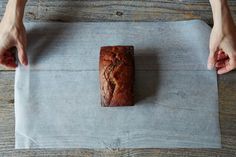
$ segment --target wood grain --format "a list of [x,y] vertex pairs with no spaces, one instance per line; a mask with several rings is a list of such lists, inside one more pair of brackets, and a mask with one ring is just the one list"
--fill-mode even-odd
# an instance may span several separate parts
[[181,157],[184,156],[224,156],[231,157],[236,156],[236,104],[235,106],[236,98],[235,94],[236,92],[236,73],[235,71],[223,76],[219,77],[219,91],[220,113],[220,121],[221,127],[222,141],[223,149],[137,149],[105,150],[74,149],[45,149],[23,150],[14,150],[14,98],[13,94],[14,82],[14,72],[10,71],[2,71],[0,74],[0,156],[66,156],[80,156],[95,157],[106,156],[110,157],[127,156],[127,157],[134,156],[140,156],[144,157],[151,156],[168,156],[166,157],[177,156]]
[[[118,1],[114,0],[29,0],[26,7],[25,15],[25,19],[31,21],[64,21],[68,22],[75,21],[166,21],[196,19],[201,19],[205,21],[210,24],[212,24],[212,20],[211,9],[209,4],[209,0],[144,0],[133,0],[135,1],[127,0]],[[0,0],[0,16],[2,16],[4,12],[7,0]],[[234,16],[236,12],[235,2],[234,0],[229,1]]]
[[[208,0],[144,0],[133,0],[135,1],[127,0],[121,0],[123,1],[115,0],[28,0],[27,5],[25,11],[25,21],[61,21],[65,22],[86,21],[175,21],[180,20],[201,19],[210,25],[212,25],[212,17],[211,8]],[[229,2],[234,19],[236,19],[236,1],[232,0],[229,0]],[[2,17],[4,13],[7,0],[0,0],[0,17]],[[0,70],[9,70],[4,68],[0,66]]]
[[[128,157],[143,156],[141,157],[154,156],[164,156],[168,157],[175,156],[179,157],[186,156],[197,156],[201,157],[206,156],[212,157],[219,156],[231,157],[236,156],[236,95],[236,72],[232,72],[226,75],[219,77],[219,91],[220,113],[220,118],[223,149],[133,149],[111,150],[99,150],[77,149],[46,149],[24,150],[14,150],[14,87],[14,71],[6,71],[2,68],[0,68],[0,156],[74,156],[97,157],[103,156],[112,157],[124,156]],[[26,7],[25,16],[25,21],[64,21],[68,22],[75,21],[162,21],[194,19],[201,19],[205,21],[209,24],[212,24],[211,11],[208,0],[146,0],[148,1],[138,0],[133,1],[125,0],[120,1],[100,0],[92,0],[88,1],[84,0],[29,0]],[[234,19],[236,19],[236,1],[230,0],[230,6],[233,13]],[[2,17],[7,0],[0,0],[0,17]]]

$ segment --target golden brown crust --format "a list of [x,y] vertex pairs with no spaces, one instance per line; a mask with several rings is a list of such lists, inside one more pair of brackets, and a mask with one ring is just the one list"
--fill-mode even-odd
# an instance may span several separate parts
[[134,105],[133,87],[134,81],[134,50],[133,46],[106,46],[101,48],[100,54],[99,69],[100,84],[101,96],[101,100],[102,106],[106,107],[119,106],[130,106]]

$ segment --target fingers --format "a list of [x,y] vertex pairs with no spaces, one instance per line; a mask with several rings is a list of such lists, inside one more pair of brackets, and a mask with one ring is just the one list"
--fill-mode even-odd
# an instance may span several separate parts
[[221,50],[220,50],[217,52],[212,53],[212,51],[210,52],[208,60],[208,69],[213,69],[215,67],[217,69],[217,73],[220,74],[224,74],[234,69],[235,68],[234,64],[234,60],[233,56],[231,56],[229,57],[226,53]]
[[[17,67],[15,54],[13,53],[9,50],[7,50],[1,49],[0,58],[0,64],[2,64],[4,66],[8,68],[15,68]],[[26,65],[28,65],[28,61],[27,56],[25,52],[24,46],[21,44],[17,44],[16,48],[17,48],[18,53],[18,57],[21,64]]]
[[220,74],[224,74],[234,69],[235,67],[235,60],[234,56],[229,56],[228,59],[224,59],[217,62],[215,66],[216,66],[217,70],[217,73]]
[[218,70],[219,69],[226,66],[228,64],[229,60],[222,60],[218,62],[217,62],[215,66]]
[[6,67],[9,68],[16,68],[17,66],[14,54],[9,51],[6,51],[6,52],[0,55],[0,64],[1,64]]
[[22,44],[18,43],[17,47],[18,55],[19,60],[21,64],[26,65],[24,66],[28,65],[28,60],[25,50],[24,46]]
[[226,53],[221,50],[220,49],[217,53],[217,60],[215,66],[217,69],[221,68],[226,66],[226,63],[230,62],[229,61],[229,56],[226,54],[224,54]]
[[17,66],[16,62],[15,62],[14,58],[7,58],[5,64],[2,64],[9,68],[16,68]]
[[221,50],[219,50],[217,54],[217,61],[229,59],[229,56],[226,54],[224,54],[226,53]]
[[217,73],[221,75],[222,74],[224,74],[234,69],[234,65],[233,67],[230,63],[224,63],[226,64],[222,67],[218,69]]
[[209,54],[207,67],[210,71],[211,70],[215,67],[216,61],[216,50],[212,49],[210,49],[210,54]]

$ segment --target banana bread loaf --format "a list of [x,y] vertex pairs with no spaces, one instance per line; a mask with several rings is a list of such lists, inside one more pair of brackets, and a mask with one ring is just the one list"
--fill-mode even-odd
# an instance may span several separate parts
[[134,105],[134,96],[133,92],[134,76],[134,47],[132,46],[103,46],[105,47],[101,47],[100,53],[99,68],[100,86],[101,94],[101,105],[104,107],[128,106],[130,106]]

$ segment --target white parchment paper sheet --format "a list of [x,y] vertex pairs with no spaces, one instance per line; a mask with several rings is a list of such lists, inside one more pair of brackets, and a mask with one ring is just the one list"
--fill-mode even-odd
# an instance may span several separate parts
[[[95,23],[91,22],[71,23],[26,23],[29,46],[27,51],[30,63],[28,67],[18,67],[16,71],[15,86],[15,110],[16,126],[15,130],[16,148],[217,148],[221,147],[218,108],[218,100],[217,79],[215,71],[207,71],[206,67],[210,29],[203,21],[195,20],[191,21],[171,22],[113,22]],[[135,99],[136,103],[134,107],[104,108],[100,106],[100,101],[98,75],[99,47],[108,45],[135,45]]]

